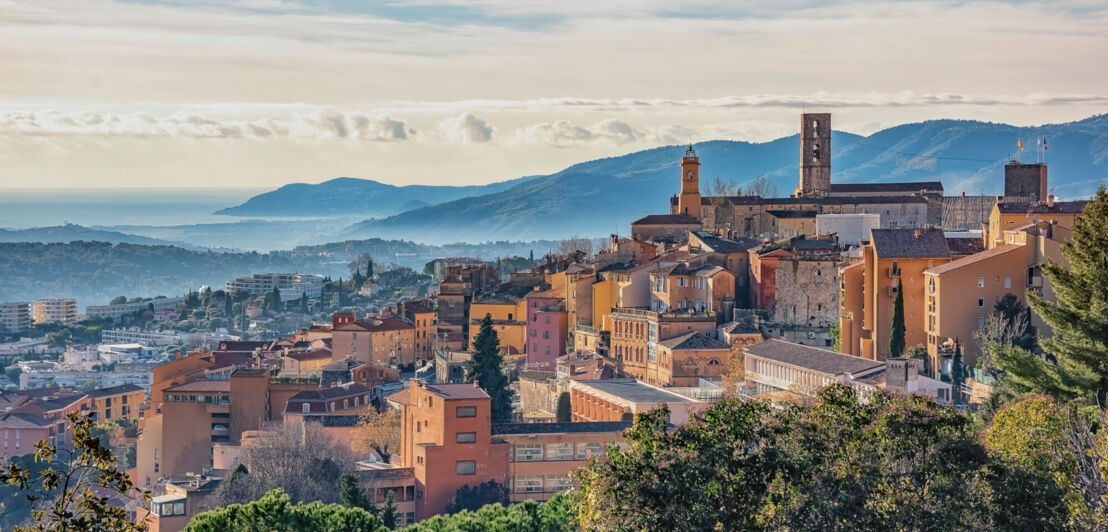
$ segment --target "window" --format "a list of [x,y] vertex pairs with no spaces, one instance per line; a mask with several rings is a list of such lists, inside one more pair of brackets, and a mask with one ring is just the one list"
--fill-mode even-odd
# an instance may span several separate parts
[[549,316],[545,316],[545,322],[546,324],[550,324],[551,322],[551,317],[548,315]]
[[405,520],[406,524],[414,524],[415,522],[415,513],[413,512],[407,512],[405,515]]
[[419,433],[421,432],[421,428],[422,424],[420,421],[417,421],[416,426],[416,432]]
[[576,457],[579,460],[585,460],[589,458],[602,456],[604,453],[604,445],[596,442],[588,442],[590,443],[577,444]]
[[983,308],[984,306],[984,299],[983,297],[979,297],[977,306],[980,308]]
[[978,277],[977,283],[979,288],[984,288],[985,284],[985,278],[983,277]]
[[572,481],[569,475],[563,474],[558,475],[546,475],[546,492],[552,492],[564,491],[573,487]]
[[515,447],[515,461],[541,461],[543,456],[542,445],[540,444],[517,444]]
[[677,279],[678,283],[677,283],[679,287],[686,287],[687,283],[686,278],[682,277],[678,277]]
[[570,460],[574,460],[574,451],[572,443],[549,443],[545,445],[546,460],[551,461]]
[[302,413],[306,413],[310,412],[310,404],[308,403],[302,403],[301,408],[302,406]]
[[513,319],[513,315],[512,313],[508,313],[507,316],[508,321],[512,321]]
[[520,493],[535,492],[542,492],[543,488],[543,476],[539,475],[519,475],[515,477],[514,482],[515,491]]
[[474,460],[462,460],[456,462],[456,474],[461,475],[474,475],[476,472],[476,464]]
[[543,331],[543,337],[544,339],[548,339],[550,338],[549,333],[549,331]]
[[128,397],[127,395],[123,395],[121,399],[121,403],[124,405],[128,404]]
[[1011,277],[1007,275],[1004,279],[1004,288],[1011,288]]
[[984,327],[985,321],[985,317],[981,316],[980,315],[977,319],[977,323],[979,328]]
[[456,417],[461,418],[465,418],[476,417],[476,406],[460,406],[456,408]]
[[105,406],[109,408],[111,407],[111,397],[109,397],[105,399]]
[[714,358],[709,360],[708,365],[711,366],[716,366],[721,365],[721,362],[717,359]]
[[457,432],[456,435],[456,443],[476,443],[476,432]]

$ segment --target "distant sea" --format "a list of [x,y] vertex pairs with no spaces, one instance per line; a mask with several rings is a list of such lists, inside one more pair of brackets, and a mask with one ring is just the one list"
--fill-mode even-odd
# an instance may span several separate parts
[[0,189],[0,228],[15,229],[61,225],[67,223],[89,226],[146,225],[154,226],[228,222],[238,221],[237,217],[212,215],[214,211],[242,203],[250,197],[266,190],[261,188],[193,188],[187,189],[165,188],[69,189]]

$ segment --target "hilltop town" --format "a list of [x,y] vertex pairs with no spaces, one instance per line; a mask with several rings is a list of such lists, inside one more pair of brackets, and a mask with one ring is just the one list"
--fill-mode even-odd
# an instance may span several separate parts
[[[73,443],[72,413],[92,414],[134,485],[153,494],[149,505],[120,501],[153,531],[176,532],[205,510],[261,498],[244,478],[280,478],[305,501],[339,502],[339,481],[365,492],[366,506],[389,509],[393,526],[408,525],[486,502],[546,501],[579,485],[575,473],[613,446],[627,448],[626,433],[636,419],[665,406],[669,428],[682,427],[719,403],[734,400],[811,407],[831,384],[849,388],[860,397],[919,397],[967,414],[989,407],[1004,376],[997,341],[1035,349],[1034,339],[1052,335],[1049,323],[1027,309],[1028,298],[1054,301],[1048,264],[1065,263],[1064,249],[1092,200],[1057,200],[1050,192],[1047,163],[1012,161],[1003,167],[1004,196],[945,195],[941,181],[836,184],[831,157],[831,114],[800,115],[798,185],[787,197],[700,179],[701,160],[692,144],[683,152],[670,201],[605,240],[571,239],[545,256],[495,260],[444,256],[422,270],[374,268],[373,257],[357,257],[347,281],[309,273],[258,273],[178,297],[123,299],[79,313],[72,298],[0,304],[0,334],[14,338],[0,348],[10,364],[0,417],[5,461],[27,454],[40,439],[62,448]],[[255,468],[267,449],[301,454],[268,472]],[[32,327],[64,328],[71,337],[25,337]]]

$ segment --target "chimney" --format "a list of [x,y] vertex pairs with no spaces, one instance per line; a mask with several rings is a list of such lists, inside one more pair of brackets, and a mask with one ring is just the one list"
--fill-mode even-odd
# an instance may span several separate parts
[[917,240],[918,239],[921,237],[922,233],[923,232],[919,229],[915,229],[914,232],[914,236]]
[[1055,195],[1051,194],[1047,196],[1046,205],[1049,209],[1054,207],[1055,199]]
[[996,202],[998,205],[1003,204],[1004,204],[1004,196],[997,196],[997,198]]
[[473,385],[475,388],[479,388],[479,381],[475,379],[473,382]]

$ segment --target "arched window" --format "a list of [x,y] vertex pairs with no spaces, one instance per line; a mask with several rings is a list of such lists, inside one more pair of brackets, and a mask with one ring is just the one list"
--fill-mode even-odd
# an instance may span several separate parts
[[698,364],[698,361],[694,358],[689,358],[683,363],[688,366],[694,366]]
[[708,365],[711,366],[716,366],[721,364],[721,362],[717,359],[714,358],[709,360]]
[[813,145],[812,148],[812,161],[817,163],[820,159],[819,145]]
[[812,129],[812,138],[819,138],[819,122],[814,120],[811,125]]

